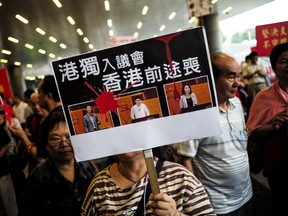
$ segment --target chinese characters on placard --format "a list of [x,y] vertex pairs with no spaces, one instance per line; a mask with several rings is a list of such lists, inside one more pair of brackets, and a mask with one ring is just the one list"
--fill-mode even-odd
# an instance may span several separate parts
[[[172,61],[172,71],[171,73],[169,64],[149,66],[147,68],[143,69],[137,66],[144,64],[144,52],[140,51],[136,51],[130,54],[125,53],[120,55],[116,55],[114,60],[108,58],[98,59],[96,55],[91,57],[78,60],[80,65],[78,69],[76,61],[69,61],[59,65],[59,72],[62,73],[62,82],[77,80],[81,75],[83,79],[89,76],[101,76],[102,82],[107,91],[120,91],[124,88],[128,88],[132,83],[134,88],[147,84],[151,84],[165,80],[191,75],[193,73],[201,73],[198,57],[195,56],[184,59],[180,62]],[[121,86],[121,82],[125,82],[125,84]]]
[[281,43],[287,42],[288,37],[287,32],[287,26],[282,25],[278,27],[277,26],[270,28],[266,28],[262,29],[262,35],[264,39],[263,48],[267,49]]
[[257,51],[260,57],[261,56],[269,56],[270,53],[272,48],[278,44],[283,43],[288,41],[288,22],[278,22],[280,23],[275,23],[271,24],[256,26],[256,31],[257,47]]

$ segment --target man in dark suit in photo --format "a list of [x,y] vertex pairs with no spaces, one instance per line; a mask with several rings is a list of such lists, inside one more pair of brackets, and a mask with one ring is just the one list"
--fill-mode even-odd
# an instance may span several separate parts
[[92,108],[89,104],[86,108],[87,113],[84,116],[84,124],[85,130],[86,132],[90,132],[95,131],[99,129],[98,124],[99,126],[100,122],[98,119],[96,114],[92,112]]

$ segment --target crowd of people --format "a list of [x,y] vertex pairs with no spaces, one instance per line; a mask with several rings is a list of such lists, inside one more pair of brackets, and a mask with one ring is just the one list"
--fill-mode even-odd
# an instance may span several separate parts
[[[264,148],[263,176],[267,177],[273,201],[275,215],[281,215],[285,210],[286,199],[283,199],[288,191],[288,144],[288,43],[283,43],[273,47],[269,60],[278,79],[272,85],[266,82],[267,71],[258,61],[258,53],[252,52],[246,59],[246,63],[241,65],[231,56],[221,52],[212,53],[211,62],[218,102],[220,123],[222,132],[218,135],[174,144],[177,160],[169,161],[161,154],[154,158],[160,190],[159,194],[151,194],[145,159],[142,151],[129,152],[112,157],[101,171],[93,161],[76,162],[75,156],[54,77],[50,75],[45,77],[38,86],[38,91],[25,91],[25,101],[15,93],[13,100],[1,96],[0,119],[0,216],[78,215],[170,215],[174,216],[193,215],[254,216],[252,199],[253,195],[247,148],[249,139],[259,139]],[[181,109],[197,105],[197,98],[188,85],[184,85],[180,103]],[[99,121],[87,106],[87,121],[94,118],[93,124],[85,124],[86,132],[98,130]],[[135,98],[135,108],[131,112],[131,118],[137,118],[137,109],[141,104],[141,99]],[[243,98],[236,97],[241,90],[247,100],[247,107],[243,106]],[[244,111],[250,114],[245,118]],[[143,108],[147,115],[150,113]]]

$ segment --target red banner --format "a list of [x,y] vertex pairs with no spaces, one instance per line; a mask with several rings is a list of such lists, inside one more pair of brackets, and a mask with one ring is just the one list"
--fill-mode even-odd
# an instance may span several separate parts
[[274,46],[281,43],[288,42],[288,22],[281,22],[277,23],[269,24],[266,25],[256,26],[257,49],[259,56],[269,56],[271,51]]
[[2,67],[4,68],[0,68],[0,92],[3,94],[4,98],[11,97],[13,96],[11,89],[11,87],[9,83],[9,79],[8,74],[6,68]]

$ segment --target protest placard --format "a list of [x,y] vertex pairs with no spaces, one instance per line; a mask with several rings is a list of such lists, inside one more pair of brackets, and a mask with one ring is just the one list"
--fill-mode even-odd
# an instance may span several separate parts
[[269,56],[271,51],[273,47],[281,43],[287,42],[288,40],[288,23],[286,20],[285,22],[281,22],[268,24],[256,26],[256,34],[257,46],[255,51],[257,51],[259,56]]
[[[53,69],[70,133],[77,161],[79,161],[103,157],[131,151],[148,149],[191,139],[211,136],[220,133],[217,102],[208,49],[204,27],[191,29],[166,35],[87,53],[51,62]],[[87,113],[86,106],[91,106],[100,123],[96,129],[90,132],[85,131],[84,117]],[[190,107],[191,101],[187,102],[187,106],[180,108],[182,88],[187,85],[197,97],[197,103]]]

